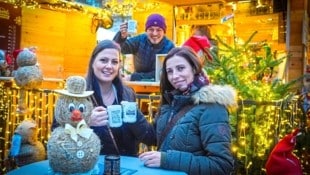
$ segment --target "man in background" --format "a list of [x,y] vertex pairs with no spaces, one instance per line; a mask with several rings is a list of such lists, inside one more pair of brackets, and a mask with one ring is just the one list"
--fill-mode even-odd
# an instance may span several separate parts
[[120,31],[115,35],[114,40],[121,45],[121,49],[123,54],[133,54],[134,56],[133,60],[134,64],[134,72],[128,75],[124,75],[124,80],[129,81],[155,81],[155,70],[156,54],[167,54],[171,49],[175,47],[173,42],[166,37],[166,24],[165,19],[162,15],[158,14],[151,14],[147,19],[145,26],[145,33],[140,34],[132,37],[128,37],[128,24],[127,22],[120,24]]

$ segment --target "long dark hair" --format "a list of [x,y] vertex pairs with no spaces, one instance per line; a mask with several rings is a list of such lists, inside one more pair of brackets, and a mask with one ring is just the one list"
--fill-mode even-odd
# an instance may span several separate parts
[[[103,105],[100,88],[99,89],[99,84],[97,78],[94,73],[93,66],[92,68],[93,63],[99,52],[100,52],[105,49],[116,49],[119,53],[121,58],[121,49],[118,43],[115,42],[111,40],[103,40],[99,42],[94,49],[91,55],[88,66],[88,71],[86,76],[87,86],[87,90],[93,90],[94,92],[94,96],[98,104],[99,105]],[[118,99],[121,101],[123,98],[122,99],[123,86],[121,78],[119,73],[118,72],[118,76],[116,76],[112,82],[115,87],[116,87]]]
[[168,101],[164,98],[164,94],[173,90],[174,90],[174,88],[171,84],[168,79],[166,68],[166,64],[169,59],[174,56],[179,56],[185,58],[191,66],[195,74],[200,74],[202,71],[202,64],[197,54],[191,48],[186,46],[181,46],[183,47],[176,47],[169,51],[164,60],[161,74],[160,83],[161,100],[161,104],[168,104]]

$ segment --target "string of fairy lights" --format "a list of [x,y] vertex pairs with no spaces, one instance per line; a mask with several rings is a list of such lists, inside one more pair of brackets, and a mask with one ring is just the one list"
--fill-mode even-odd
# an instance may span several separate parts
[[[282,138],[286,133],[286,127],[291,127],[298,124],[298,113],[300,112],[297,106],[298,100],[296,99],[290,102],[287,106],[283,105],[283,99],[275,102],[263,103],[255,102],[248,104],[244,101],[239,101],[240,105],[237,111],[231,114],[232,120],[232,128],[235,128],[236,136],[233,142],[232,150],[238,158],[244,161],[247,171],[254,164],[253,157],[265,157],[275,143],[276,140]],[[39,140],[46,144],[49,137],[57,95],[51,90],[37,89],[27,90],[25,100],[28,108],[28,112],[24,114],[20,113],[17,111],[20,94],[20,88],[16,87],[13,82],[0,81],[0,146],[3,148],[0,153],[0,162],[7,158],[9,152],[12,135],[17,125],[26,118],[32,118],[37,122],[39,129]],[[245,174],[251,174],[249,171]]]
[[[53,92],[53,90],[44,89],[40,89],[26,90],[26,95],[24,99],[23,99],[27,105],[27,112],[22,113],[18,111],[18,103],[20,100],[20,88],[15,85],[13,81],[0,81],[0,139],[0,145],[2,149],[0,151],[0,165],[1,165],[8,156],[11,144],[11,140],[14,131],[18,124],[25,119],[30,118],[36,121],[38,128],[38,138],[42,143],[46,144],[50,134],[50,130],[52,122],[55,104],[57,98],[57,94]],[[0,172],[6,172],[3,168]],[[0,166],[4,168],[6,166]]]
[[[298,106],[298,96],[296,96],[287,103],[286,104],[285,99],[269,102],[253,102],[250,104],[245,104],[245,102],[241,100],[239,102],[239,107],[236,113],[231,113],[231,126],[232,124],[234,138],[233,143],[232,150],[236,157],[244,163],[244,174],[253,174],[250,169],[254,166],[256,160],[266,160],[274,145],[290,131],[288,128],[295,128],[299,127],[301,110]],[[264,171],[264,167],[260,167],[261,171]]]
[[160,3],[156,2],[152,2],[144,1],[143,2],[128,0],[119,1],[113,0],[94,1],[76,0],[77,1],[55,0],[0,0],[0,2],[4,2],[7,3],[12,4],[16,7],[25,7],[34,9],[39,8],[43,8],[58,11],[63,11],[68,12],[75,11],[87,14],[101,16],[132,16],[134,11],[139,12],[143,12],[160,8]]

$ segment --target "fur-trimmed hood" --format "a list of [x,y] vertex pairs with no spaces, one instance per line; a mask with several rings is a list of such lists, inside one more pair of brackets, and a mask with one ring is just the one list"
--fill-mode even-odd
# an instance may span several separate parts
[[[234,160],[231,154],[231,128],[229,118],[232,107],[237,105],[236,92],[232,87],[215,85],[210,84],[202,87],[196,91],[193,91],[189,94],[182,94],[170,95],[170,101],[167,100],[167,104],[161,106],[160,110],[160,114],[156,119],[156,128],[157,138],[161,138],[161,136],[165,134],[165,128],[170,127],[169,121],[174,121],[174,119],[178,119],[172,128],[159,147],[159,150],[162,152],[161,167],[165,169],[177,169],[185,172],[190,175],[207,174],[229,174],[233,169]],[[185,109],[183,115],[181,109]],[[180,117],[179,119],[175,117]]]
[[192,95],[192,99],[194,103],[194,104],[205,103],[218,103],[225,106],[226,107],[237,107],[237,93],[234,88],[228,85],[223,85],[225,86],[219,85],[212,85],[212,84],[203,87]]

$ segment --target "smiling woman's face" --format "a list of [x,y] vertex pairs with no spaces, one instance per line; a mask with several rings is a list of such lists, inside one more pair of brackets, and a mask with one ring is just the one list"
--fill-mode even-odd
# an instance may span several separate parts
[[180,56],[175,55],[168,59],[166,63],[166,70],[168,79],[172,86],[176,89],[183,91],[187,90],[189,84],[193,82],[194,78],[194,72],[192,67],[186,59]]
[[92,65],[92,67],[94,71],[95,76],[97,77],[99,81],[106,82],[112,82],[115,77],[118,76],[119,71],[120,67],[120,54],[118,50],[116,49],[105,49],[100,52],[99,52],[94,61]]

